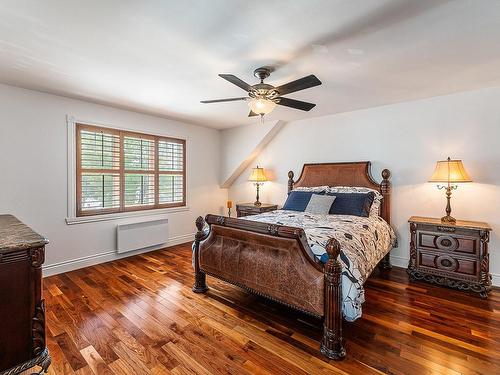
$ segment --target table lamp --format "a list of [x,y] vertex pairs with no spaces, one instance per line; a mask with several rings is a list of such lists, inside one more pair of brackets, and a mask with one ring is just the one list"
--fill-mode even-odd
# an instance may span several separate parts
[[257,164],[256,168],[253,168],[251,174],[249,178],[249,181],[254,182],[254,183],[256,187],[256,200],[254,203],[255,206],[261,206],[261,202],[259,200],[259,191],[260,185],[264,183],[267,179],[264,173],[264,169],[259,167]]
[[451,208],[450,201],[452,193],[452,190],[457,189],[457,183],[472,182],[463,165],[461,160],[451,160],[449,156],[446,160],[437,162],[433,175],[430,177],[429,182],[445,183],[445,185],[436,185],[440,189],[446,189],[446,196],[447,200],[446,211],[446,216],[441,218],[441,222],[446,223],[455,223],[456,219],[451,216]]

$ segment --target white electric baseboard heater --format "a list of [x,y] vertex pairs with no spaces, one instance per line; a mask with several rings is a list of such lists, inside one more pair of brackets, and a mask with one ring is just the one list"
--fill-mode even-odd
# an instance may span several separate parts
[[167,243],[169,238],[168,233],[168,219],[163,219],[151,221],[141,222],[119,225],[117,227],[117,252],[122,253],[154,246],[165,244]]

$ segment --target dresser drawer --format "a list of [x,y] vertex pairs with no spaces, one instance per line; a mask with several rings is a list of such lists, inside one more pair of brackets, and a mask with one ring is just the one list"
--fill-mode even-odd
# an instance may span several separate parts
[[447,275],[455,278],[458,276],[462,279],[473,281],[477,281],[479,277],[479,260],[466,257],[459,257],[442,253],[440,254],[433,251],[428,251],[420,249],[417,249],[417,267],[422,270],[430,270],[437,271],[444,276]]
[[422,249],[439,251],[440,252],[452,252],[456,254],[477,258],[479,255],[479,237],[466,234],[462,234],[441,232],[434,232],[423,230],[417,230],[417,247]]

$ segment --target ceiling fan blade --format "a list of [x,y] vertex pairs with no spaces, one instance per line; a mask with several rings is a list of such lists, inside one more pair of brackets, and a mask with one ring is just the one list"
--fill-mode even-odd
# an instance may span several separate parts
[[236,101],[245,100],[249,98],[247,97],[240,97],[236,98],[221,99],[209,100],[205,100],[199,102],[201,103],[210,103],[225,102]]
[[235,76],[230,74],[219,74],[220,77],[230,82],[248,92],[252,90],[252,86]]
[[317,105],[315,104],[288,98],[280,97],[278,102],[276,103],[279,105],[285,106],[305,111],[309,111]]
[[259,114],[256,113],[252,111],[250,111],[248,117],[258,116]]
[[276,88],[280,95],[285,95],[294,92],[317,86],[323,83],[314,75],[310,75],[294,81],[293,81],[283,85]]

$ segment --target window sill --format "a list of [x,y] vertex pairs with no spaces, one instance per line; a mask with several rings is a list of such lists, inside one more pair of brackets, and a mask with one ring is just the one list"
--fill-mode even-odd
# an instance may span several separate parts
[[184,206],[182,207],[164,208],[158,209],[138,211],[124,212],[108,214],[96,215],[91,216],[71,217],[67,217],[65,220],[67,225],[81,224],[86,223],[104,221],[114,220],[133,217],[141,217],[159,215],[164,214],[168,214],[178,212],[189,211],[189,206]]

